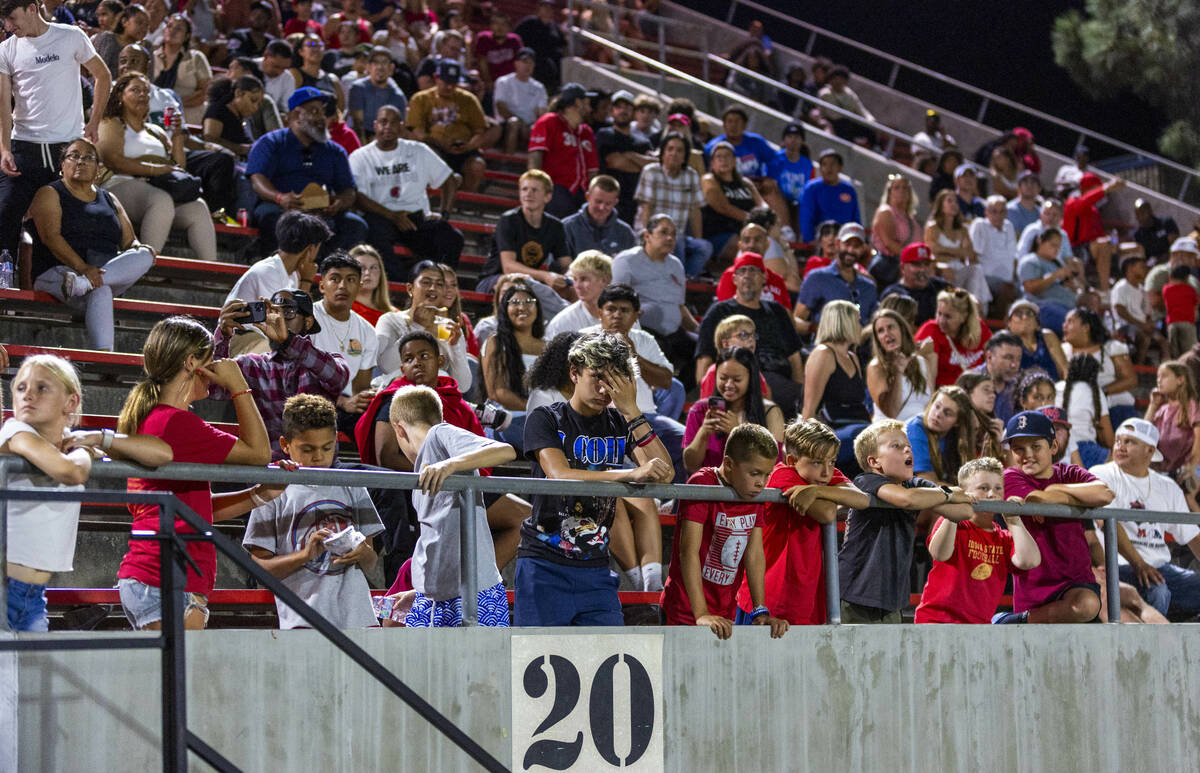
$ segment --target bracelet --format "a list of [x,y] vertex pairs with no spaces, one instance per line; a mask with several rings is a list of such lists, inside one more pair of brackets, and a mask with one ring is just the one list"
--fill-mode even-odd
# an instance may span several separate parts
[[649,423],[643,413],[628,424],[627,431],[631,434],[638,428]]
[[636,442],[636,447],[641,448],[648,445],[657,439],[657,434],[652,428],[646,435]]
[[754,619],[760,616],[765,615],[769,616],[770,614],[769,609],[765,606],[760,605],[754,608],[750,615],[750,619]]
[[115,432],[111,429],[106,428],[101,430],[102,436],[100,446],[102,450],[106,451],[110,450],[115,439]]
[[256,487],[250,490],[250,498],[253,503],[257,506],[261,507],[266,505],[268,501],[262,498],[257,492]]
[[232,394],[230,400],[235,399],[243,395],[252,394],[254,389],[248,388],[244,390],[233,394]]

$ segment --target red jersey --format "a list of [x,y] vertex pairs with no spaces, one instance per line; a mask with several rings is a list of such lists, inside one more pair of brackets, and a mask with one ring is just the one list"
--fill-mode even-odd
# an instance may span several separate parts
[[[702,585],[709,613],[733,620],[735,613],[737,588],[744,574],[743,560],[752,530],[760,526],[764,505],[760,503],[685,501],[680,503],[679,519],[702,524],[703,534],[700,548]],[[680,553],[682,528],[676,528],[674,537],[668,575],[660,600],[669,625],[694,625],[695,621],[684,582]],[[686,482],[690,485],[724,486],[713,467],[697,470]]]
[[981,338],[977,347],[970,350],[960,343],[951,341],[937,325],[936,320],[928,320],[919,327],[914,336],[917,341],[932,339],[938,359],[938,369],[935,386],[952,385],[965,370],[971,370],[984,362],[984,348],[992,333],[987,325],[983,325]]
[[1188,281],[1177,284],[1170,282],[1163,287],[1162,294],[1166,312],[1166,320],[1168,324],[1182,322],[1195,323],[1198,303],[1200,305],[1200,297]]
[[1068,199],[1064,206],[1062,229],[1066,234],[1072,247],[1092,242],[1105,236],[1100,214],[1097,206],[1106,194],[1103,187],[1095,187],[1087,192]]
[[[222,464],[237,442],[237,437],[216,429],[194,414],[160,403],[137,428],[138,433],[158,436],[172,448],[174,461],[203,464]],[[212,493],[209,482],[129,478],[128,490],[132,492],[170,492],[208,523],[213,523]],[[128,550],[121,563],[117,578],[130,578],[154,587],[160,587],[160,549],[158,543],[150,540],[130,540]],[[199,576],[189,566],[186,570],[186,591],[207,595],[214,588],[217,559],[215,546],[210,542],[197,540],[187,542],[187,552],[202,572]],[[157,506],[130,503],[129,509],[133,517],[132,527],[134,531],[158,532],[159,510]],[[175,522],[176,531],[181,534],[194,533],[192,529],[177,518]]]
[[490,29],[481,32],[477,35],[474,46],[474,52],[477,61],[484,60],[488,63],[490,79],[493,81],[514,71],[514,64],[516,55],[522,47],[522,39],[514,33],[509,32],[504,40],[497,40]]
[[[779,304],[786,309],[792,308],[791,296],[784,280],[780,275],[770,269],[766,269],[766,283],[762,291],[762,298]],[[733,282],[733,267],[724,270],[720,278],[715,295],[717,301],[728,300],[734,296],[736,289]]]
[[598,154],[592,130],[585,122],[573,129],[561,113],[549,112],[537,118],[531,129],[528,151],[543,151],[542,168],[556,184],[566,187],[572,193],[585,189],[588,183],[588,172],[599,168]]
[[[827,621],[825,592],[826,588],[822,551],[820,523],[793,510],[787,503],[771,503],[766,506],[762,523],[766,563],[765,580],[765,603],[772,616],[784,619],[794,625],[821,625]],[[783,490],[808,483],[787,463],[778,463],[768,480],[768,487]],[[737,594],[738,607],[748,613],[753,610],[748,583],[743,582]],[[850,481],[836,467],[829,485],[840,485]]]
[[[934,561],[915,614],[915,623],[989,624],[1003,594],[1009,571],[1015,571],[1012,561],[1014,546],[1011,532],[994,526],[985,531],[968,520],[958,524],[951,557],[946,561]],[[944,519],[939,518],[934,531],[939,527]]]

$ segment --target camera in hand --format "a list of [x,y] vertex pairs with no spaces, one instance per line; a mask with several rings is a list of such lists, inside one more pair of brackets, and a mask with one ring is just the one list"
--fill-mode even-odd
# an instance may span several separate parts
[[237,319],[239,324],[251,324],[259,322],[265,322],[266,319],[267,305],[265,301],[252,301],[245,304],[245,313]]
[[723,412],[727,410],[727,404],[725,399],[717,395],[711,395],[708,399],[708,410],[715,410]]

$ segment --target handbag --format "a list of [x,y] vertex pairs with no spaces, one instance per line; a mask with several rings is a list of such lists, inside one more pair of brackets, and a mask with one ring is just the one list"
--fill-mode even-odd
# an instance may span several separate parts
[[195,176],[179,170],[173,170],[165,174],[152,176],[145,178],[151,185],[168,193],[176,204],[188,203],[197,199],[201,196],[201,179]]

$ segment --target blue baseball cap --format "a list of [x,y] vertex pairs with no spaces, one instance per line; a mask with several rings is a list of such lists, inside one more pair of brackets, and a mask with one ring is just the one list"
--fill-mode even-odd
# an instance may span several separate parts
[[307,102],[314,100],[320,100],[323,102],[328,102],[332,95],[323,92],[316,88],[308,86],[304,86],[297,89],[288,97],[287,108],[290,111]]
[[1007,423],[1004,438],[1004,443],[1019,438],[1041,438],[1053,442],[1055,438],[1053,423],[1050,418],[1038,411],[1023,411],[1014,415]]

